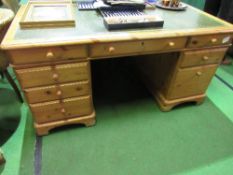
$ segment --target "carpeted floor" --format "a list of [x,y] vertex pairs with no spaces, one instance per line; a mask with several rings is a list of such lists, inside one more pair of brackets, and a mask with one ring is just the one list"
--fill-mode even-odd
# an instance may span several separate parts
[[[100,62],[93,63],[93,72],[95,104],[97,116],[97,125],[87,128],[80,126],[70,126],[57,129],[47,136],[42,138],[35,137],[30,114],[26,105],[21,106],[21,115],[22,119],[19,127],[17,131],[13,136],[3,147],[7,161],[7,165],[5,168],[4,175],[24,174],[50,175],[71,174],[88,175],[109,174],[113,175],[134,174],[146,174],[171,175],[175,174],[196,175],[207,174],[212,175],[218,174],[231,175],[233,171],[233,111],[232,107],[233,99],[233,91],[231,87],[230,77],[233,77],[233,65],[220,67],[207,92],[208,96],[204,104],[197,106],[192,104],[181,106],[169,112],[164,113],[159,110],[153,99],[144,86],[138,80],[127,66],[120,61],[114,63]],[[13,97],[6,95],[13,101],[9,107],[5,106],[4,110],[10,109],[18,114],[20,107],[13,93]],[[97,73],[98,67],[104,64],[120,64],[123,66],[110,66],[108,75],[103,71]]]
[[[189,171],[198,168],[211,165],[213,163],[233,157],[233,126],[232,121],[207,98],[204,104],[199,106],[188,105],[180,107],[168,113],[161,112],[155,104],[153,99],[146,89],[131,72],[121,61],[117,62],[105,61],[110,63],[97,62],[93,66],[94,97],[97,116],[97,125],[89,128],[77,127],[61,129],[48,136],[42,138],[41,157],[37,159],[41,162],[41,168],[39,172],[44,175],[51,174],[74,174],[85,175],[108,174],[114,175],[133,174],[154,174],[163,175],[174,174]],[[105,64],[108,64],[109,70],[98,69]],[[98,74],[94,70],[101,70]],[[120,69],[116,64],[122,65]],[[58,154],[61,156],[53,156]]]
[[[0,145],[3,145],[11,135],[18,126],[20,119],[20,106],[21,106],[20,102],[17,101],[16,96],[12,90],[7,88],[2,87],[1,89],[0,87],[0,99],[1,97],[0,104]],[[4,82],[0,80],[1,83],[6,83],[8,82]]]
[[165,175],[178,173],[209,165],[216,162],[233,157],[233,126],[231,121],[207,99],[204,105],[196,107],[190,106],[167,113],[162,113],[154,105],[153,100],[149,98],[145,98],[123,104],[117,104],[101,105],[96,107],[97,111],[98,122],[95,127],[87,128],[69,128],[50,135],[42,139],[42,157],[41,174],[45,175],[50,174],[70,174],[89,175],[106,174],[117,175],[132,174],[136,175],[147,174],[151,174]]

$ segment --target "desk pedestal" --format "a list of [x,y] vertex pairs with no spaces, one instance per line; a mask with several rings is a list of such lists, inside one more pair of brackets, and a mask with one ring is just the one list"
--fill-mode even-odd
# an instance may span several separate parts
[[137,58],[137,66],[139,70],[141,76],[146,85],[155,98],[159,105],[162,111],[169,111],[174,107],[183,103],[190,102],[196,102],[197,104],[201,104],[205,97],[205,93],[211,80],[215,73],[219,63],[221,62],[227,49],[226,47],[219,47],[221,48],[216,48],[188,50],[179,53],[177,52],[167,54],[153,55],[149,55],[145,57],[141,58]]

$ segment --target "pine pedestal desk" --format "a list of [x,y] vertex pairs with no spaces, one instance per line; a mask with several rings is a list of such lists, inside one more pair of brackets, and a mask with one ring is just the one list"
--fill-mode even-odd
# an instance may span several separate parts
[[186,102],[193,102],[201,103],[205,97],[205,92],[219,64],[223,58],[228,47],[232,44],[233,29],[232,25],[225,22],[189,6],[186,11],[179,12],[171,11],[167,11],[159,9],[146,11],[150,14],[155,13],[160,14],[165,21],[164,28],[160,29],[146,29],[124,30],[110,32],[105,29],[101,16],[94,11],[82,11],[74,10],[74,14],[77,26],[73,27],[32,29],[20,29],[19,25],[19,21],[25,9],[24,4],[18,12],[7,33],[0,47],[7,52],[12,66],[19,81],[34,118],[34,124],[38,135],[46,135],[53,128],[64,125],[78,123],[90,126],[95,124],[95,112],[92,99],[92,86],[90,61],[98,59],[118,58],[126,56],[135,56],[135,62],[142,78],[155,98],[162,111],[168,111],[177,105]]

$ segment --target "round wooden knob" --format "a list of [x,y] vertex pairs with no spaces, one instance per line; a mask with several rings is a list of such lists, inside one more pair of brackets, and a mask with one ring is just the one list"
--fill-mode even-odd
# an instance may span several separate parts
[[169,42],[169,46],[171,47],[175,46],[175,43],[173,42]]
[[59,89],[56,93],[57,96],[61,96],[62,95],[62,91],[60,90]]
[[209,57],[207,56],[203,56],[203,60],[205,61],[209,60]]
[[202,74],[203,73],[199,71],[195,74],[198,76],[201,76]]
[[61,114],[62,112],[63,114],[67,112],[66,111],[65,108],[62,108],[61,110]]
[[111,53],[115,51],[115,48],[112,46],[109,47],[109,52]]
[[59,76],[58,75],[57,73],[54,73],[52,76],[53,79],[56,80],[57,80]]
[[216,43],[217,41],[217,39],[216,38],[212,38],[211,41],[212,43]]
[[53,58],[54,58],[54,53],[52,51],[48,51],[50,52],[47,52],[46,57],[50,59]]

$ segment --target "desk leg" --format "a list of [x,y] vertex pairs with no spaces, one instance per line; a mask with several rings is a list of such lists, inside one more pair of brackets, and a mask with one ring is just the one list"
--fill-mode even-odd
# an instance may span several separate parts
[[161,93],[157,93],[155,94],[154,95],[154,96],[161,110],[165,112],[169,111],[174,108],[174,107],[184,103],[193,102],[194,102],[198,105],[202,104],[203,103],[205,98],[205,94],[201,95],[194,96],[190,97],[182,98],[173,100],[169,100],[165,99],[163,95]]
[[204,66],[194,66],[190,68],[186,68],[184,69],[180,67],[180,63],[181,57],[179,53],[168,53],[170,54],[149,55],[142,58],[137,58],[137,65],[139,73],[150,92],[152,93],[162,111],[168,111],[180,104],[190,102],[195,102],[196,104],[200,104],[204,101],[205,97],[205,92],[217,68],[217,64],[213,64]]
[[60,127],[65,125],[76,124],[82,124],[88,127],[91,126],[95,125],[96,121],[95,116],[95,110],[93,113],[87,116],[83,117],[71,118],[71,119],[55,121],[56,122],[51,122],[42,124],[34,123],[34,125],[36,129],[37,135],[41,136],[46,135],[48,135],[50,131],[51,130],[55,128]]

